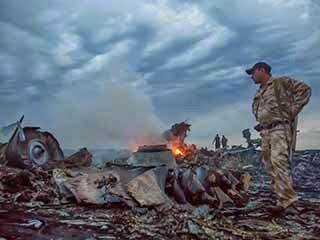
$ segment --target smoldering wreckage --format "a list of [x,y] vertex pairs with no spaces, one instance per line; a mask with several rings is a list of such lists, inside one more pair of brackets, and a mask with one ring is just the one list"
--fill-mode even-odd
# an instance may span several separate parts
[[252,148],[213,151],[186,144],[185,140],[191,125],[185,122],[175,124],[162,134],[167,144],[139,146],[136,151],[125,157],[118,158],[106,162],[105,166],[97,168],[92,163],[92,155],[85,147],[66,158],[58,141],[52,134],[37,127],[22,127],[23,118],[14,125],[14,130],[8,141],[0,144],[0,239],[170,239],[320,239],[320,212],[319,201],[311,198],[319,194],[320,173],[312,175],[308,185],[308,179],[304,173],[308,167],[315,171],[311,164],[320,164],[320,156],[318,152],[298,153],[295,157],[304,161],[298,161],[294,170],[297,181],[303,179],[309,188],[301,191],[312,193],[308,200],[301,201],[298,212],[270,222],[270,217],[264,207],[272,202],[273,196],[262,184],[270,180],[261,171],[259,150]]

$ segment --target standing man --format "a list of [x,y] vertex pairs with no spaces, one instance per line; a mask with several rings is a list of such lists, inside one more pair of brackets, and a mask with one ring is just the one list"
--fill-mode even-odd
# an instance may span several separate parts
[[292,179],[289,173],[289,156],[292,155],[293,144],[292,139],[296,129],[293,127],[298,114],[308,102],[311,95],[311,88],[305,83],[286,77],[273,77],[271,74],[271,66],[264,62],[258,62],[252,67],[245,72],[250,75],[254,82],[260,86],[253,100],[252,109],[258,123],[259,123],[255,128],[260,134],[262,138],[262,159],[266,169],[272,180],[272,188],[278,197],[276,206],[268,208],[271,214],[277,216],[285,212],[286,209],[299,199],[292,185]]
[[227,146],[228,140],[223,134],[221,141],[223,149],[227,149],[228,145]]
[[220,149],[220,138],[218,134],[217,133],[212,143],[213,144],[215,144],[215,148],[216,150]]

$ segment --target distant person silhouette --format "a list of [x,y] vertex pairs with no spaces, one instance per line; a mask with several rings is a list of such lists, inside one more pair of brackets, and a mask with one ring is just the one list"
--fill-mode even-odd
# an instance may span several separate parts
[[220,141],[220,137],[217,133],[212,143],[213,144],[215,144],[215,148],[216,150],[220,149],[221,145]]
[[228,145],[227,146],[228,140],[223,134],[221,141],[223,150],[224,149],[227,149]]

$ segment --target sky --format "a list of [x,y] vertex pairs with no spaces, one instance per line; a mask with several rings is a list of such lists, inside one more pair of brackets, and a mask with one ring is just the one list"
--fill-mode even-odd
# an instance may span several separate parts
[[0,5],[0,126],[14,122],[25,114],[25,125],[38,126],[53,133],[64,147],[126,147],[146,142],[157,143],[161,132],[177,122],[188,120],[192,125],[187,142],[211,148],[211,142],[216,133],[227,136],[230,145],[244,144],[241,131],[246,128],[252,129],[256,123],[251,111],[251,102],[257,87],[243,71],[258,61],[267,61],[272,67],[274,75],[291,77],[305,82],[312,87],[312,98],[299,117],[298,149],[319,148],[320,142],[320,80],[320,3],[316,0],[166,0],[29,0],[25,2],[18,0],[1,0]]

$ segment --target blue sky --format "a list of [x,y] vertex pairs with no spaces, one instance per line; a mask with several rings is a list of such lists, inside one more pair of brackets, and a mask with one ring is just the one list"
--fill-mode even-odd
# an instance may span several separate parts
[[1,126],[14,121],[25,113],[25,125],[36,125],[53,132],[65,147],[125,147],[142,141],[156,142],[159,133],[174,123],[188,119],[192,126],[188,141],[203,146],[209,146],[216,132],[227,135],[231,144],[242,144],[241,129],[251,128],[256,124],[251,112],[251,103],[256,87],[244,72],[247,67],[261,60],[269,62],[273,66],[273,75],[285,75],[305,81],[313,88],[312,99],[301,115],[299,126],[300,131],[298,143],[300,148],[318,148],[320,143],[319,104],[320,48],[320,4],[314,0],[217,0],[213,1],[189,0],[119,0],[115,1],[93,0],[65,1],[31,0],[23,3],[18,0],[2,0],[0,4],[0,78]]

